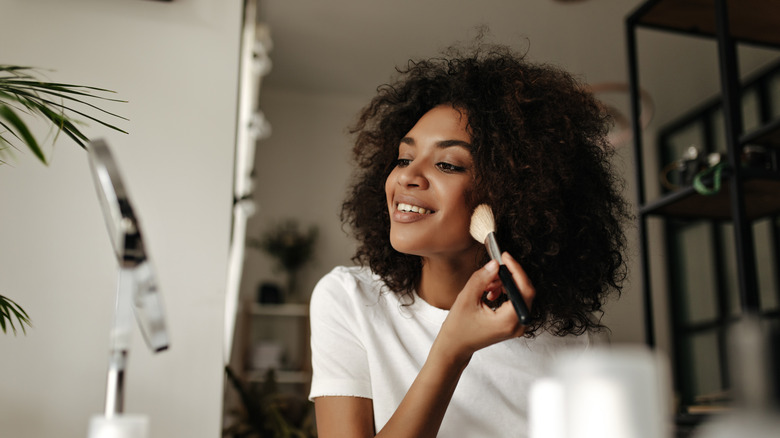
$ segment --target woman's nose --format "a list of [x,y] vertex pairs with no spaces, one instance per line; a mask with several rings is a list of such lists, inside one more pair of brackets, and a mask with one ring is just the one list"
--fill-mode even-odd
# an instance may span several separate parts
[[424,189],[428,187],[428,179],[426,178],[422,164],[416,160],[411,162],[405,167],[397,169],[400,171],[398,178],[398,182],[401,186],[408,187],[415,187]]

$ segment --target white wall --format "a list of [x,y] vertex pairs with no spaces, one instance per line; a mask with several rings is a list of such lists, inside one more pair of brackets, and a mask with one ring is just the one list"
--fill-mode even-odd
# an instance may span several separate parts
[[[222,393],[222,329],[226,263],[229,237],[241,0],[176,0],[170,3],[141,0],[0,0],[1,63],[39,66],[56,71],[47,73],[50,80],[99,86],[115,90],[130,103],[109,106],[131,120],[120,125],[131,133],[125,136],[94,125],[85,129],[89,136],[107,138],[114,151],[144,231],[147,247],[158,272],[171,334],[171,350],[152,356],[136,329],[127,378],[126,412],[150,415],[152,437],[219,437]],[[24,150],[0,170],[0,293],[18,301],[29,313],[35,326],[25,335],[0,335],[0,436],[18,438],[86,436],[89,417],[103,411],[109,330],[112,320],[117,268],[89,172],[85,152],[63,138],[51,152],[51,166],[45,167]]]
[[[299,285],[302,299],[307,299],[316,282],[336,265],[351,264],[350,259],[354,251],[354,241],[342,232],[339,214],[351,172],[351,144],[347,129],[352,123],[361,107],[368,102],[369,97],[310,93],[285,90],[262,89],[260,93],[260,107],[272,125],[273,132],[269,138],[258,142],[255,158],[255,171],[257,175],[254,199],[258,210],[247,225],[247,238],[257,238],[270,226],[288,218],[296,219],[302,227],[318,226],[319,234],[313,261],[302,270]],[[242,286],[242,293],[246,299],[255,299],[258,283],[270,280],[283,282],[283,277],[273,271],[271,258],[255,249],[247,249]]]

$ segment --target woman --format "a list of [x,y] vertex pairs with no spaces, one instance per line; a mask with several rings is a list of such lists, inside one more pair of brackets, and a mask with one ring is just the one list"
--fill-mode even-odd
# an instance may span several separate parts
[[[312,392],[320,437],[410,436],[525,436],[528,387],[562,349],[584,351],[598,339],[602,326],[595,317],[610,292],[619,292],[625,272],[621,223],[628,213],[609,163],[608,121],[597,103],[571,76],[555,68],[531,64],[507,48],[481,46],[472,53],[410,63],[393,84],[384,86],[361,114],[353,132],[357,134],[354,155],[358,169],[341,216],[360,242],[354,260],[361,266],[336,268],[319,282],[312,295],[311,312],[313,381]],[[505,252],[502,256],[532,313],[532,323],[521,326],[497,279],[497,263],[489,260],[484,246],[469,235],[469,223],[474,208],[483,202],[491,206],[496,218],[498,240]]]

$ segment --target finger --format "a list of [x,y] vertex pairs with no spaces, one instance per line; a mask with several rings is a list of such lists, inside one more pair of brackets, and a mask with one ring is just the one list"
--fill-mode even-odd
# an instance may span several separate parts
[[490,301],[494,301],[498,299],[503,293],[502,291],[498,290],[487,290],[486,293],[485,298]]
[[486,298],[492,301],[497,299],[504,294],[503,286],[499,278],[494,278],[492,282],[485,287]]
[[463,291],[468,293],[480,300],[485,290],[488,290],[489,286],[493,283],[497,275],[499,266],[498,262],[492,260],[481,268],[473,273],[465,286]]
[[494,311],[499,320],[502,321],[502,325],[508,331],[503,335],[507,338],[522,336],[525,332],[526,326],[520,323],[515,309],[510,300],[507,300],[501,304],[498,308],[494,309]]
[[507,252],[503,252],[502,255],[502,260],[509,270],[522,295],[526,305],[530,308],[536,293],[535,289],[527,274],[520,264]]

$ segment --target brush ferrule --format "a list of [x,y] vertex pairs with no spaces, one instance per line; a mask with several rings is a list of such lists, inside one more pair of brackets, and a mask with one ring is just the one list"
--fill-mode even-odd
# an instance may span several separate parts
[[490,231],[487,236],[485,242],[486,247],[491,259],[495,260],[499,262],[499,264],[503,264],[501,260],[501,253],[500,249],[496,240],[495,233]]

